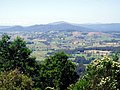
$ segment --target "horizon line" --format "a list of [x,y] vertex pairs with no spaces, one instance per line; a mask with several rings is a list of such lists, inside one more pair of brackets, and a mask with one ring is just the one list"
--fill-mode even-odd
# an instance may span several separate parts
[[56,22],[43,23],[29,24],[15,24],[7,25],[9,24],[4,25],[0,25],[1,27],[4,26],[27,26],[40,25],[44,25],[51,24],[51,25],[56,23],[57,24],[66,23],[74,25],[75,24],[79,24],[77,25],[84,24],[88,25],[95,24],[120,24],[120,22],[96,22],[92,23],[94,22],[89,23],[91,22],[85,23],[77,23],[64,21],[54,21]]

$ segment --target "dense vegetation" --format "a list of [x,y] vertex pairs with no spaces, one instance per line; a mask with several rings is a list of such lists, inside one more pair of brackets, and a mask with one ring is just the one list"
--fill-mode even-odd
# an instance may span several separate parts
[[89,65],[87,67],[85,75],[79,80],[78,81],[75,85],[71,86],[73,90],[119,90],[120,88],[120,64],[118,61],[117,63],[115,59],[115,62],[114,59],[111,59],[107,57],[104,57],[104,58],[100,60],[96,60],[94,61]]
[[[1,37],[0,44],[0,90],[48,90],[52,89],[59,90],[64,90],[68,89],[75,90],[98,90],[102,89],[103,90],[116,90],[120,89],[120,76],[119,78],[120,72],[120,67],[119,58],[119,54],[115,54],[111,57],[113,58],[104,57],[103,59],[97,60],[92,61],[92,63],[86,61],[84,57],[77,57],[74,62],[67,57],[69,57],[66,53],[62,52],[55,53],[55,54],[48,57],[44,60],[42,61],[38,61],[33,57],[31,57],[31,55],[32,51],[26,46],[26,42],[18,36],[15,40],[11,40],[9,36],[5,34]],[[90,63],[87,67],[85,73],[80,73],[84,71],[85,67],[83,64],[83,62],[87,64]]]
[[69,59],[68,61],[68,56],[63,52],[60,52],[56,53],[52,56],[48,57],[50,58],[45,59],[45,60],[43,64],[40,72],[42,73],[40,74],[42,78],[41,77],[41,82],[42,86],[41,86],[44,90],[44,88],[49,86],[50,87],[54,87],[56,89],[63,90],[67,88],[70,84],[75,83],[78,78],[78,76],[76,72],[75,71],[76,68],[74,63],[72,63]]
[[[10,90],[14,90],[14,88],[24,89],[28,89],[25,87],[29,87],[29,89],[33,88],[34,89],[42,89],[42,90],[49,87],[52,87],[59,90],[64,89],[66,89],[70,84],[75,83],[78,78],[78,76],[75,70],[76,70],[76,66],[75,65],[72,61],[68,60],[68,56],[63,52],[61,52],[54,54],[54,55],[47,58],[42,62],[37,62],[35,59],[35,58],[30,57],[31,51],[26,45],[26,42],[22,39],[18,37],[13,41],[10,41],[10,37],[7,35],[3,35],[1,40],[0,41],[0,67],[1,79],[1,83],[0,83],[2,87],[0,88],[4,88],[6,89],[10,87],[12,89]],[[30,80],[31,77],[33,82],[34,82],[34,85],[32,87],[32,81],[31,84],[27,83],[27,81]],[[24,79],[22,79],[26,77],[26,83],[25,81],[24,83]],[[17,74],[14,77],[14,73],[19,73]],[[9,86],[12,85],[12,81],[14,83],[13,86]],[[5,82],[6,77],[8,79],[6,83],[6,80]],[[10,85],[6,85],[7,82],[9,84]],[[15,70],[17,69],[18,71]],[[8,80],[11,79],[13,80]],[[22,86],[21,84],[22,82]],[[28,77],[28,80],[27,79]]]
[[0,90],[31,90],[33,86],[33,82],[31,78],[24,74],[19,72],[18,69],[14,69],[16,70],[5,72],[7,71],[2,72],[0,75]]

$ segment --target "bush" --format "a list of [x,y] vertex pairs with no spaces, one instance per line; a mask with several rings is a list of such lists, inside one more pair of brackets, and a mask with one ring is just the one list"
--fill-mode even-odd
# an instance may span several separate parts
[[0,90],[32,90],[33,84],[33,82],[31,78],[19,72],[18,69],[14,69],[16,70],[6,72],[2,72],[0,75]]

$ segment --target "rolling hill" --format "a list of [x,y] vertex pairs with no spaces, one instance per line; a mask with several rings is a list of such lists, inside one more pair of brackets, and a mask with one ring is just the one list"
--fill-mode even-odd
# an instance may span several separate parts
[[0,26],[0,31],[40,31],[45,32],[53,30],[65,31],[69,31],[73,30],[78,31],[82,31],[86,32],[95,31],[107,32],[112,31],[120,31],[120,23],[103,24],[75,24],[69,23],[62,21],[58,22],[55,22],[47,24],[34,25],[25,27],[26,26],[12,26],[8,27],[10,26],[4,27],[6,26]]

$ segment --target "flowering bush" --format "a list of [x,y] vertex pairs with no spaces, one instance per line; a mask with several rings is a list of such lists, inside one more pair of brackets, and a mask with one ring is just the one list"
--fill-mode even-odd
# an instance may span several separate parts
[[120,63],[112,60],[113,59],[107,58],[109,57],[104,57],[104,58],[100,60],[96,60],[91,63],[91,64],[87,66],[86,73],[73,87],[73,90],[119,90],[120,88]]

